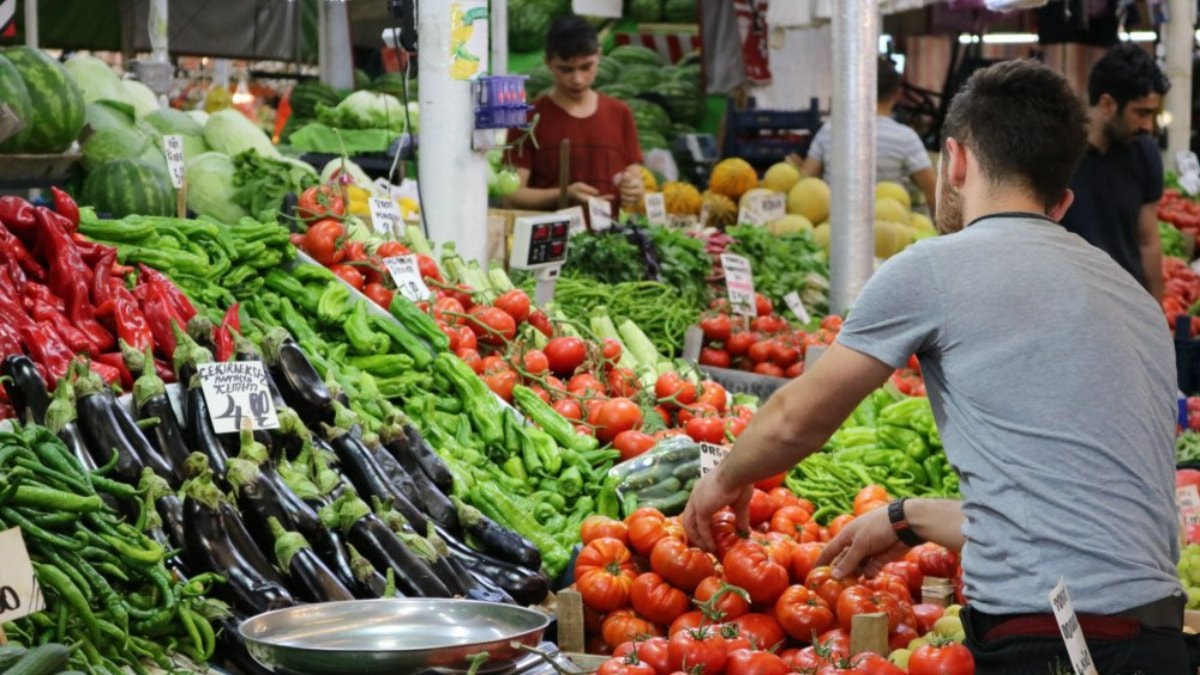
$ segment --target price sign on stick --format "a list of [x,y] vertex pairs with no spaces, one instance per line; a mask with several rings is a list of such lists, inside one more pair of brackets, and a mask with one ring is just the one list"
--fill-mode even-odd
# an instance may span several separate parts
[[265,369],[261,361],[236,361],[231,362],[199,364],[198,369],[205,398],[215,432],[219,434],[239,432],[247,422],[251,429],[275,429],[281,426],[268,388]]
[[705,442],[699,443],[700,465],[700,476],[706,475],[715,469],[721,462],[729,452],[729,448],[724,446]]
[[175,189],[181,189],[185,176],[185,162],[182,135],[165,135],[163,139],[164,151],[172,184]]
[[588,202],[591,226],[593,231],[606,231],[611,229],[613,223],[612,216],[612,204],[606,199],[598,197],[589,197]]
[[576,235],[587,231],[587,223],[582,206],[574,206],[554,213],[569,218],[569,233],[572,237]]
[[378,234],[400,236],[402,224],[402,215],[397,203],[389,198],[372,197],[369,201],[369,209],[374,229]]
[[416,302],[427,300],[432,294],[420,273],[417,255],[405,255],[385,258],[383,262],[388,269],[399,292],[411,301]]
[[759,209],[765,223],[768,224],[785,216],[786,214],[786,199],[784,194],[780,193],[774,193],[760,197]]
[[722,253],[721,260],[725,275],[728,298],[735,313],[742,316],[753,317],[757,316],[755,293],[751,264],[745,257],[736,254]]
[[22,532],[18,527],[0,532],[0,624],[16,620],[43,609],[45,603],[23,539]]
[[1099,675],[1091,657],[1077,616],[1072,604],[1064,581],[1060,579],[1055,588],[1051,591],[1049,596],[1052,608],[1076,675]]
[[785,302],[791,311],[801,323],[806,324],[810,323],[811,318],[804,305],[798,292],[793,291],[784,297]]
[[647,193],[644,197],[645,210],[649,224],[656,226],[666,226],[668,222],[665,199],[662,193]]

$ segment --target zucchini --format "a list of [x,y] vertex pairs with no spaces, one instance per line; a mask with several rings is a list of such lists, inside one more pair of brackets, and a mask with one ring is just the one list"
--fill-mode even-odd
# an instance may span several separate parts
[[70,649],[64,645],[55,643],[49,643],[30,650],[16,663],[12,667],[5,671],[5,675],[53,675],[61,672],[67,666],[70,656]]
[[649,507],[657,509],[665,515],[676,515],[682,512],[687,503],[690,496],[690,492],[681,490],[665,498],[640,501],[639,507]]
[[674,477],[669,478],[637,492],[638,500],[642,501],[666,498],[681,490],[682,486],[682,481]]
[[9,643],[8,645],[0,646],[0,674],[15,664],[27,653],[27,649],[23,645]]
[[700,469],[700,461],[698,458],[694,460],[686,462],[677,466],[673,472],[673,476],[681,480],[687,480],[698,476]]

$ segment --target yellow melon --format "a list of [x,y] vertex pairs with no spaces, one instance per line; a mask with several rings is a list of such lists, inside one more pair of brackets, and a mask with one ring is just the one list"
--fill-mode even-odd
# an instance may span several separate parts
[[708,217],[706,222],[702,222],[701,226],[722,228],[737,224],[738,207],[728,196],[711,191],[706,191],[703,196],[702,214],[707,206]]
[[701,192],[694,186],[688,183],[680,182],[665,182],[662,190],[668,214],[675,215],[699,215],[702,202]]
[[710,180],[710,190],[734,200],[738,199],[746,192],[758,186],[758,177],[756,172],[750,164],[741,158],[729,158],[721,161],[714,168]]
[[919,231],[935,231],[934,225],[930,218],[920,213],[912,213],[910,225]]
[[897,222],[905,224],[909,224],[911,219],[911,213],[901,202],[889,197],[884,197],[876,200],[876,220],[880,221]]
[[784,161],[771,166],[765,173],[761,183],[763,187],[778,192],[787,193],[802,177],[799,169],[789,162]]
[[899,183],[888,181],[881,181],[876,186],[875,196],[877,200],[884,198],[891,198],[902,204],[907,209],[911,209],[911,197],[905,187]]
[[887,259],[897,254],[913,242],[915,230],[906,224],[880,220],[875,222],[875,254],[877,258]]
[[644,184],[645,192],[657,192],[659,189],[658,182],[653,173],[647,167],[641,166],[640,170],[642,178]]
[[796,234],[802,231],[814,229],[811,221],[801,215],[789,214],[768,224],[768,231],[777,236],[787,234]]
[[830,248],[830,239],[831,235],[829,222],[825,222],[817,226],[813,229],[812,236],[814,242],[828,252]]
[[815,223],[828,219],[830,206],[830,188],[822,179],[809,177],[801,179],[788,191],[787,210],[789,214],[800,215]]

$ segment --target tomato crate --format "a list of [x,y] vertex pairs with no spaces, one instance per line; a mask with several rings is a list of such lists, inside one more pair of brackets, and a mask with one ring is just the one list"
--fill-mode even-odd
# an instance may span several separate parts
[[692,326],[686,331],[683,358],[694,366],[706,377],[718,383],[731,393],[751,394],[757,397],[763,403],[777,390],[789,382],[788,378],[765,375],[739,370],[700,365],[698,361],[703,342],[703,331],[697,326]]

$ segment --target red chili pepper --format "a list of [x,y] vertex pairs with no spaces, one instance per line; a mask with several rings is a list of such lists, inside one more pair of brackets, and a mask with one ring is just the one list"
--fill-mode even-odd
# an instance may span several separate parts
[[26,275],[40,282],[45,282],[47,277],[46,269],[31,255],[21,240],[6,227],[0,224],[0,256],[7,260],[14,261]]
[[30,322],[29,317],[22,303],[18,299],[18,294],[6,284],[7,278],[5,274],[0,273],[0,321],[15,328]]
[[66,302],[66,314],[72,324],[86,334],[93,348],[89,351],[93,356],[110,351],[116,344],[112,335],[95,320],[95,312],[90,300],[89,287],[94,276],[92,270],[84,264],[78,248],[62,227],[63,218],[43,207],[38,207],[34,212],[41,228],[41,241],[45,244],[50,266],[50,288]]
[[44,322],[30,323],[20,328],[21,335],[32,359],[46,368],[47,382],[56,382],[66,375],[75,354],[66,344],[60,336],[52,323]]
[[133,296],[123,285],[119,280],[114,279],[110,281],[113,295],[112,306],[112,317],[119,338],[142,353],[155,344],[152,332],[146,319]]
[[89,364],[90,369],[104,380],[106,384],[112,385],[120,383],[122,379],[122,374],[117,368],[102,362],[93,359]]
[[240,317],[238,313],[239,307],[238,303],[234,303],[228,309],[219,325],[213,329],[213,339],[215,350],[215,359],[219,362],[229,361],[233,359],[235,351],[233,333],[236,332],[240,333]]
[[56,311],[64,314],[66,310],[66,303],[62,298],[54,293],[47,287],[41,284],[31,282],[27,282],[21,288],[24,303],[27,310],[31,307],[31,300],[43,304],[47,305]]
[[131,390],[133,383],[133,378],[125,363],[121,353],[112,352],[99,355],[92,363],[93,369],[104,378],[103,373],[96,369],[96,366],[103,365],[110,367],[117,371],[121,387],[126,390]]
[[75,234],[72,238],[78,250],[80,257],[85,264],[91,268],[95,267],[103,256],[109,251],[116,251],[113,248],[94,242],[89,241],[81,235]]
[[10,405],[6,403],[4,404],[0,404],[0,419],[14,419],[16,416],[15,408]]
[[34,206],[27,201],[19,197],[9,195],[0,197],[0,222],[14,231],[22,234],[33,230],[36,225],[34,218]]
[[197,312],[195,308],[183,292],[178,289],[170,279],[160,272],[139,263],[138,268],[140,274],[144,280],[161,282],[167,298],[177,316],[182,319],[181,325],[186,325]]
[[[176,341],[172,328],[175,317],[171,309],[169,301],[162,289],[161,284],[151,281],[141,285],[138,290],[142,293],[140,308],[150,330],[154,341],[162,354],[168,359],[172,359],[176,346]],[[180,323],[181,328],[186,324]]]
[[51,191],[53,196],[54,208],[57,213],[70,221],[72,226],[70,232],[77,231],[80,220],[80,215],[78,207],[74,200],[70,195],[56,187],[51,186]]
[[116,259],[116,250],[109,250],[103,254],[94,269],[94,274],[91,289],[91,300],[95,308],[96,316],[106,316],[111,313],[114,300],[114,293],[110,283],[112,279],[112,267]]
[[6,357],[12,355],[19,355],[24,353],[19,333],[14,325],[5,322],[0,324],[0,357]]
[[172,383],[176,381],[176,376],[171,366],[171,365],[160,359],[156,358],[154,360],[155,369],[157,374],[164,383]]

